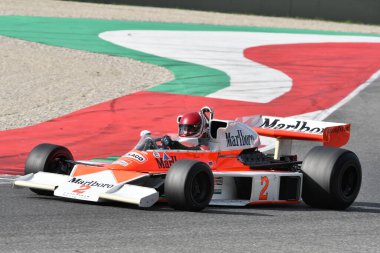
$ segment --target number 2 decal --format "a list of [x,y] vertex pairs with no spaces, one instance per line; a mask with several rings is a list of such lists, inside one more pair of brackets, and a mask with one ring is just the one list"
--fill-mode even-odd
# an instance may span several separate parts
[[268,194],[267,189],[269,185],[269,180],[267,176],[262,176],[261,179],[261,185],[263,185],[263,187],[261,191],[259,196],[259,200],[267,200],[268,198]]
[[73,190],[72,192],[79,194],[82,194],[87,190],[91,188],[91,186],[87,185],[82,185],[77,189]]

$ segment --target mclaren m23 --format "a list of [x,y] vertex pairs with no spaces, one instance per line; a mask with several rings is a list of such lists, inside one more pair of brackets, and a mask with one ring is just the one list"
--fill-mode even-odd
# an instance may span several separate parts
[[[174,209],[190,211],[200,211],[209,205],[240,206],[273,203],[298,203],[303,201],[311,207],[343,210],[350,206],[358,195],[361,184],[361,166],[358,158],[353,152],[339,148],[347,143],[350,135],[350,125],[346,124],[264,116],[241,117],[235,120],[219,120],[211,118],[209,124],[208,150],[195,150],[169,149],[160,138],[155,138],[144,131],[138,144],[129,152],[113,161],[75,161],[70,151],[66,147],[50,144],[40,144],[31,151],[25,164],[25,175],[18,178],[14,183],[14,187],[27,187],[36,193],[93,202],[114,201],[138,205],[140,207],[150,207],[159,201],[167,201]],[[318,141],[323,144],[310,150],[303,161],[299,161],[296,155],[292,153],[292,143],[296,140]],[[265,154],[259,150],[261,136],[275,138],[274,154]]]

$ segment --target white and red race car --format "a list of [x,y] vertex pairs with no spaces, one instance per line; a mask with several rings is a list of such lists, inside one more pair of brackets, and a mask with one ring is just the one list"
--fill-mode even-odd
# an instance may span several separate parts
[[[18,178],[14,183],[14,187],[26,187],[38,194],[48,194],[60,197],[94,202],[113,201],[135,204],[141,207],[149,207],[160,201],[167,201],[171,207],[180,210],[199,211],[210,205],[243,206],[253,204],[282,203],[298,203],[302,200],[311,207],[334,209],[345,209],[351,205],[359,193],[361,182],[361,166],[358,158],[353,152],[339,148],[347,143],[350,135],[350,124],[345,124],[264,116],[254,116],[230,120],[221,120],[210,118],[209,127],[209,150],[186,150],[170,149],[158,138],[154,138],[148,134],[144,134],[134,149],[113,161],[75,161],[70,151],[66,147],[49,144],[41,144],[35,147],[28,156],[25,167],[25,175]],[[303,161],[298,161],[296,155],[291,153],[293,140],[305,140],[322,142],[324,146],[316,146],[310,150]],[[276,139],[274,154],[265,154],[259,150],[261,136],[271,137]]]

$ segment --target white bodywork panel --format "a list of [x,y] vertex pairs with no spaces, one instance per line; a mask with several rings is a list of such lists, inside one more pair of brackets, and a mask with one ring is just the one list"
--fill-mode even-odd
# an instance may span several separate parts
[[276,138],[275,145],[275,154],[274,158],[278,159],[282,156],[291,155],[292,147],[292,142],[294,139],[301,140],[322,142],[323,145],[339,147],[344,145],[348,142],[350,129],[350,124],[344,123],[327,122],[288,117],[288,118],[259,115],[252,116],[246,116],[234,119],[237,121],[255,129],[256,132],[262,137],[264,145],[268,146],[261,151],[269,150],[272,146],[266,137]]
[[[296,200],[300,200],[303,176],[301,172],[284,172],[262,171],[255,172],[214,172],[214,193],[210,205],[230,205],[234,206],[238,205],[246,205],[250,203],[261,203],[281,201],[279,197],[280,195],[280,181],[281,177],[299,177],[300,181],[298,199]],[[238,199],[235,178],[241,178],[243,177],[252,179],[251,195],[249,199]]]
[[277,138],[276,141],[275,149],[274,158],[275,159],[279,160],[281,156],[287,156],[292,154],[292,144],[293,140],[289,139],[281,139]]
[[39,172],[35,174],[29,174],[24,176],[18,177],[14,184],[15,187],[22,187],[31,188],[50,191],[54,191],[57,185],[59,185],[66,182],[70,177],[70,176],[59,174],[44,172]]
[[138,205],[140,207],[150,207],[158,201],[159,197],[159,193],[155,189],[141,186],[132,185],[124,184],[118,189],[101,194],[99,196],[100,199],[112,200],[115,201]]
[[59,185],[54,192],[55,196],[91,201],[96,202],[99,200],[99,195],[106,192],[116,186],[117,186],[116,180],[112,172],[108,170],[99,172],[88,174],[80,176],[72,177],[64,183]]
[[241,117],[236,119],[237,122],[240,122],[248,126],[253,127],[269,129],[277,130],[281,130],[311,134],[317,134],[322,135],[325,128],[330,127],[339,126],[343,126],[347,123],[340,123],[320,121],[311,120],[303,119],[289,117],[283,118],[285,117],[278,117],[259,115],[255,115],[253,116],[247,116]]
[[[260,146],[260,141],[259,136],[253,129],[246,125],[242,123],[236,121],[218,120],[211,120],[221,122],[226,124],[226,127],[219,127],[216,132],[216,138],[211,137],[209,143],[210,150],[214,151],[225,150],[241,150],[245,149],[256,148]],[[211,125],[214,123],[212,122],[209,124]],[[212,136],[211,132],[209,136]]]
[[117,183],[112,171],[107,170],[99,172],[73,177],[59,174],[44,172],[40,172],[20,177],[14,182],[14,187],[23,187],[50,191],[54,192],[54,196],[96,202],[104,200],[109,200],[133,204],[139,205],[141,207],[149,207],[159,200],[158,192],[155,189],[139,186],[124,184],[127,182]]

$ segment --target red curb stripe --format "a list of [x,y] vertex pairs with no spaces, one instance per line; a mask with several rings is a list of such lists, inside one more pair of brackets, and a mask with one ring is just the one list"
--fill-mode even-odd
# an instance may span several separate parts
[[265,46],[247,49],[244,54],[248,58],[284,72],[294,80],[293,87],[291,91],[267,104],[253,103],[193,96],[149,92],[145,91],[136,93],[83,109],[59,118],[33,126],[0,132],[0,167],[16,174],[22,174],[24,164],[27,154],[35,145],[45,142],[64,145],[71,149],[76,159],[89,159],[93,157],[105,157],[111,155],[120,155],[127,152],[136,142],[142,129],[148,129],[157,135],[176,131],[176,116],[185,112],[198,110],[205,105],[209,105],[215,109],[217,118],[233,119],[242,116],[258,114],[285,116],[296,115],[328,108],[337,103],[370,77],[380,66],[380,44],[362,43],[323,43],[321,44],[308,44]]
[[249,48],[244,51],[244,55],[251,60],[281,71],[288,75],[293,81],[293,85],[291,91],[272,101],[268,106],[275,104],[287,105],[283,110],[289,111],[291,115],[299,114],[297,108],[304,108],[300,112],[309,112],[326,109],[333,106],[343,99],[359,86],[369,79],[372,75],[380,69],[380,43],[312,43],[308,44],[274,45]]

